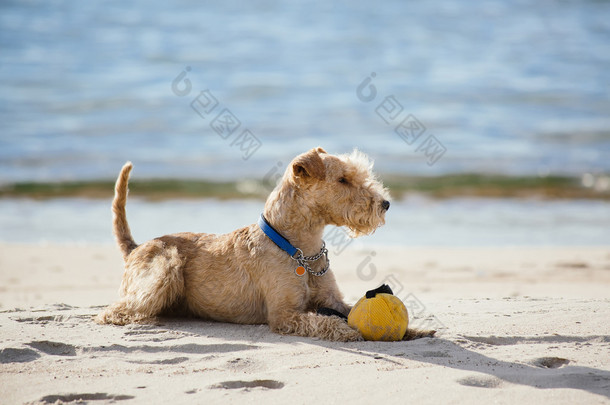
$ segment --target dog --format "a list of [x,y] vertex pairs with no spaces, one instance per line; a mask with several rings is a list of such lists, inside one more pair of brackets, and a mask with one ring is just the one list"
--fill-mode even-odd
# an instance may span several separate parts
[[[120,299],[96,316],[97,323],[121,325],[146,321],[166,314],[182,314],[209,320],[242,324],[268,324],[272,332],[346,342],[363,340],[362,336],[340,317],[348,314],[351,308],[342,298],[322,238],[325,225],[346,226],[352,237],[370,234],[385,222],[385,215],[391,205],[388,191],[372,172],[373,164],[364,154],[356,150],[351,154],[333,155],[318,147],[296,157],[287,168],[280,182],[267,199],[259,222],[223,235],[196,233],[179,233],[160,237],[139,245],[134,241],[127,221],[125,208],[128,190],[128,180],[133,165],[129,162],[124,165],[116,182],[113,204],[113,230],[126,265],[120,289]],[[409,330],[404,339],[430,336],[434,332]],[[317,313],[322,307],[340,316],[328,316]]]

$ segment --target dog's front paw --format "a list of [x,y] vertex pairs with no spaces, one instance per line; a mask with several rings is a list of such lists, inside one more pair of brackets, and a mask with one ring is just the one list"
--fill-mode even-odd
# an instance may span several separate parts
[[408,328],[405,334],[402,339],[404,341],[412,340],[427,337],[432,337],[436,334],[436,330],[424,330]]
[[356,330],[346,325],[345,326],[336,330],[334,336],[332,336],[332,340],[336,341],[345,342],[350,342],[363,341],[364,339],[360,333]]

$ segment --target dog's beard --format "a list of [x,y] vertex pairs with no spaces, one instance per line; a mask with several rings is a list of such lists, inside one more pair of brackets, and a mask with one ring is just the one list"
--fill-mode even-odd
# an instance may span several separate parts
[[385,224],[385,210],[379,209],[380,208],[374,210],[371,214],[366,216],[353,214],[348,212],[345,218],[346,219],[345,224],[348,229],[349,236],[352,238],[373,234],[376,230],[376,229]]

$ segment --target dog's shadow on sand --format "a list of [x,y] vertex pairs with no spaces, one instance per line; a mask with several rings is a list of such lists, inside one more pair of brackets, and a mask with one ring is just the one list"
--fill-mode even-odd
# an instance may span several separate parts
[[241,340],[254,347],[260,344],[288,343],[316,345],[331,350],[335,350],[364,357],[371,361],[385,362],[394,369],[405,367],[404,359],[472,372],[473,374],[457,380],[459,385],[491,389],[500,388],[506,383],[529,386],[541,389],[565,388],[582,390],[595,394],[610,398],[610,372],[593,368],[570,365],[578,359],[567,359],[556,357],[544,357],[525,359],[516,359],[512,361],[501,360],[479,353],[476,349],[492,349],[499,346],[518,345],[553,344],[588,342],[610,342],[610,336],[590,336],[586,337],[557,335],[540,337],[513,336],[509,337],[479,336],[459,336],[424,338],[411,341],[391,342],[359,342],[347,343],[333,342],[294,336],[283,336],[271,333],[266,325],[238,325],[190,320],[172,320],[164,319],[161,325],[171,330],[220,339],[227,339],[227,328],[231,329],[230,334],[232,342]]
[[[610,398],[610,372],[593,368],[569,365],[572,360],[555,357],[543,357],[511,361],[500,360],[483,354],[468,347],[480,345],[479,341],[492,341],[491,345],[506,345],[548,343],[547,339],[515,336],[507,338],[485,337],[470,337],[465,336],[450,339],[440,337],[419,339],[414,341],[385,343],[377,342],[358,343],[355,348],[342,347],[338,349],[362,354],[377,359],[381,356],[391,362],[396,362],[399,358],[472,372],[473,374],[457,380],[460,385],[484,388],[499,388],[505,383],[525,385],[541,389],[564,388],[578,389]],[[580,337],[564,336],[554,336],[557,342],[579,341]]]

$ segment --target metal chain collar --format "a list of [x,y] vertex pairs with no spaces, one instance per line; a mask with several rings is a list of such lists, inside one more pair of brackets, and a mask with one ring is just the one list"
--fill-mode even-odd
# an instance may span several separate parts
[[[302,251],[298,247],[296,256],[290,256],[294,260],[308,272],[315,276],[323,276],[328,270],[330,266],[330,261],[328,257],[328,251],[325,246],[325,242],[323,241],[322,246],[320,251],[318,254],[311,256],[304,256]],[[314,262],[320,259],[323,255],[326,260],[326,264],[323,269],[317,272],[313,271],[307,262]]]

